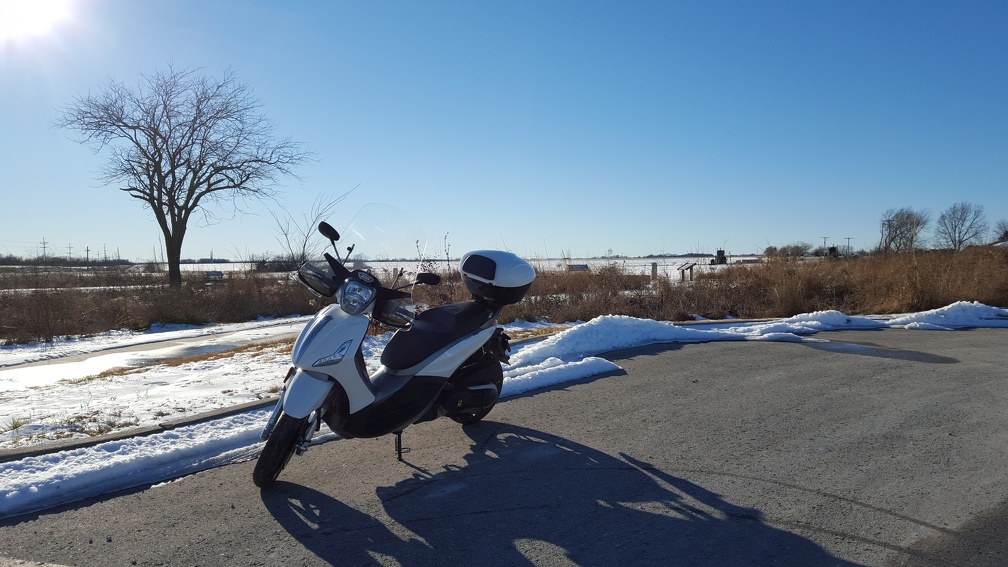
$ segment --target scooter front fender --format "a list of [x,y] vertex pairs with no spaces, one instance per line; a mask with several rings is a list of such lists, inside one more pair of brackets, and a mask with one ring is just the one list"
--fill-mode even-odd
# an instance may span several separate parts
[[296,419],[305,417],[321,406],[336,383],[324,375],[314,375],[302,369],[297,369],[286,388],[282,403],[284,413]]

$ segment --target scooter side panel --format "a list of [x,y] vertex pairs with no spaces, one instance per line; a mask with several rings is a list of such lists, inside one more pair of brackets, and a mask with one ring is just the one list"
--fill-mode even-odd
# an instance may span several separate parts
[[496,330],[496,326],[490,326],[474,335],[462,340],[448,348],[416,373],[417,375],[450,377],[459,366],[486,343]]
[[401,388],[389,396],[362,410],[347,417],[339,433],[362,438],[378,437],[395,431],[399,431],[413,423],[428,411],[436,401],[447,380],[442,377],[414,376]]

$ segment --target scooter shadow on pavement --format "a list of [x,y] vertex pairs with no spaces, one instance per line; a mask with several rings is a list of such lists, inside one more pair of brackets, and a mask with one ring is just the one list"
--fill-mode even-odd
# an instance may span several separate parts
[[856,565],[833,556],[811,540],[764,523],[762,511],[728,503],[720,495],[626,454],[614,456],[547,433],[513,425],[486,421],[464,428],[474,443],[464,466],[451,466],[432,474],[418,473],[391,486],[378,487],[375,492],[392,522],[370,516],[308,488],[282,485],[275,495],[263,500],[282,526],[322,560],[339,565],[376,564],[381,557],[393,559],[382,564],[417,565],[546,565],[575,564],[583,566],[640,565]]
[[[398,537],[376,518],[347,505],[328,495],[307,487],[278,480],[270,490],[262,492],[263,503],[279,524],[284,529],[310,552],[319,558],[318,564],[349,566],[364,565],[372,566],[378,564],[375,558],[380,556],[405,557],[422,555],[425,551],[414,549],[422,544],[416,541],[405,541]],[[313,562],[301,562],[297,557],[288,557],[284,560],[290,564],[317,564]]]

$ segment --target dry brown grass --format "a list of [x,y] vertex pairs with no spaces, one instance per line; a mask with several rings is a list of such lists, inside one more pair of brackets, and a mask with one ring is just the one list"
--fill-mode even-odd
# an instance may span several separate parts
[[252,357],[281,355],[285,354],[289,355],[293,346],[294,338],[284,338],[268,341],[252,343],[223,351],[207,353],[178,358],[129,367],[117,367],[106,370],[98,374],[78,378],[59,380],[63,384],[80,384],[122,376],[144,372],[151,368],[160,366],[167,367],[177,367],[192,363],[229,359],[239,354],[251,354]]
[[128,275],[119,276],[112,287],[69,285],[62,279],[26,282],[45,286],[13,285],[8,280],[7,287],[22,291],[0,291],[0,344],[45,341],[64,336],[91,335],[113,329],[146,329],[156,323],[204,324],[214,322],[241,322],[266,317],[313,313],[317,308],[313,296],[299,284],[285,276],[235,272],[223,280],[208,282],[195,278],[178,288],[149,284],[143,277],[140,284],[131,284]]
[[939,308],[958,301],[976,301],[997,306],[1008,305],[1008,250],[976,246],[961,252],[932,251],[883,256],[879,255],[853,259],[827,259],[810,262],[773,261],[749,267],[734,267],[714,275],[701,278],[696,286],[720,297],[730,314],[742,317],[781,317],[821,310],[834,309],[849,314],[881,314],[917,311]]
[[[698,316],[717,320],[728,316],[746,318],[784,317],[832,308],[851,315],[908,312],[941,307],[959,301],[976,301],[995,306],[1008,306],[1008,249],[977,247],[960,252],[934,251],[845,259],[824,259],[800,262],[772,260],[757,264],[732,266],[686,284],[629,273],[615,266],[591,272],[540,271],[525,300],[504,310],[501,321],[522,320],[560,322],[587,320],[603,314],[619,314],[663,320],[688,320]],[[5,293],[0,304],[0,343],[35,341],[70,335],[86,335],[119,328],[145,329],[154,323],[244,322],[258,317],[313,313],[322,305],[299,284],[285,276],[250,274],[232,273],[224,281],[208,283],[196,279],[177,289],[150,285],[128,286],[117,280],[111,288],[56,287],[50,282],[29,292]],[[443,275],[442,285],[418,287],[419,300],[436,305],[469,299],[457,272]]]
[[897,313],[939,308],[958,301],[976,301],[995,306],[1008,306],[1008,250],[977,246],[961,252],[935,251],[844,259],[821,259],[798,262],[773,260],[757,264],[739,265],[698,277],[694,282],[682,284],[661,278],[653,283],[643,276],[628,275],[613,267],[594,273],[540,273],[527,298],[521,304],[505,309],[505,315],[524,320],[547,320],[557,322],[583,320],[602,314],[620,314],[664,320],[688,320],[698,316],[714,319],[729,317],[754,318],[786,317],[802,313],[833,309],[852,315]]

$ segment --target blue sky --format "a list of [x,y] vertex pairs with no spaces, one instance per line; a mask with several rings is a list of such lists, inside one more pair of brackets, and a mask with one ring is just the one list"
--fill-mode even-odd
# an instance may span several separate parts
[[[297,170],[300,179],[280,180],[284,206],[297,217],[321,194],[352,192],[332,223],[341,227],[362,204],[378,200],[407,209],[425,224],[435,254],[447,236],[453,257],[471,248],[506,248],[526,257],[660,254],[725,250],[738,255],[800,241],[870,248],[878,243],[880,218],[887,208],[913,207],[937,215],[957,201],[983,205],[991,225],[1008,214],[1008,2],[918,2],[843,1],[603,2],[582,1],[278,2],[224,0],[67,0],[66,14],[46,33],[0,37],[0,254],[35,255],[46,240],[49,253],[105,253],[142,261],[161,256],[161,237],[150,213],[137,201],[98,180],[106,158],[51,124],[76,94],[98,91],[111,78],[130,84],[170,63],[220,77],[228,67],[249,84],[280,136],[294,138],[315,156]],[[189,228],[183,257],[244,257],[280,251],[277,228],[265,205],[250,203],[245,214]]]

